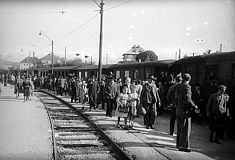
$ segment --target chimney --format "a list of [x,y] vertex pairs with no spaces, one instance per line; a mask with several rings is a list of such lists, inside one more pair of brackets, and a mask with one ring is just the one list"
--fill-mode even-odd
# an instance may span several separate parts
[[222,43],[220,43],[219,50],[220,54],[222,51]]
[[182,58],[181,57],[181,49],[179,47],[179,53],[178,57],[179,55],[178,59]]

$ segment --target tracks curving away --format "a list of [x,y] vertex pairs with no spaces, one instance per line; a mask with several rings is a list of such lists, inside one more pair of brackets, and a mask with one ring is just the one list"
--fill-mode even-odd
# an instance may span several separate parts
[[92,122],[87,118],[76,110],[70,105],[61,100],[56,97],[51,97],[54,96],[41,92],[37,92],[36,95],[44,104],[47,110],[51,123],[52,127],[54,150],[54,160],[79,160],[86,159],[103,160],[126,159],[132,159],[123,151],[103,132]]

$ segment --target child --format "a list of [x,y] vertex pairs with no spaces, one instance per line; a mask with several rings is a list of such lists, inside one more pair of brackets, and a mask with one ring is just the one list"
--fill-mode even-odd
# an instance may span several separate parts
[[118,95],[117,100],[116,98],[117,104],[116,113],[115,113],[118,117],[117,123],[117,127],[120,128],[120,118],[122,117],[124,118],[124,122],[125,126],[124,129],[128,129],[127,122],[127,118],[129,110],[128,105],[127,107],[127,102],[129,98],[129,97],[128,93],[127,95],[128,89],[127,85],[123,85],[122,90],[122,92]]
[[136,91],[137,91],[136,88],[136,86],[135,85],[131,85],[130,89],[131,91],[131,93],[129,95],[129,99],[128,101],[130,105],[129,118],[129,127],[132,128],[133,128],[133,121],[135,117],[137,114],[137,107],[138,95]]

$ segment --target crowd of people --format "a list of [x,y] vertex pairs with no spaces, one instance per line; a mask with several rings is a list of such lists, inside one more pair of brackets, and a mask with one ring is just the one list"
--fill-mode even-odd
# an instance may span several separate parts
[[[106,110],[106,116],[109,117],[117,116],[117,128],[132,129],[134,125],[134,119],[143,116],[143,122],[147,130],[148,129],[154,129],[154,125],[156,117],[160,112],[163,107],[168,106],[171,110],[169,133],[172,136],[174,132],[175,120],[177,123],[177,135],[176,146],[179,150],[189,152],[191,151],[190,144],[191,121],[196,121],[200,124],[202,120],[208,120],[209,124],[210,134],[209,141],[213,143],[221,144],[221,140],[223,140],[225,131],[232,126],[229,122],[235,123],[233,118],[234,110],[232,107],[235,103],[235,96],[233,95],[231,99],[226,93],[225,95],[226,86],[222,85],[218,85],[218,91],[210,95],[209,99],[203,104],[203,98],[199,85],[190,86],[191,75],[187,73],[183,74],[179,74],[175,77],[171,76],[167,80],[167,76],[161,77],[148,76],[145,81],[137,80],[132,80],[128,77],[124,80],[118,78],[117,80],[111,73],[108,77],[103,77],[99,83],[95,77],[84,80],[72,75],[68,78],[61,77],[55,78],[49,76],[47,77],[19,77],[15,79],[15,93],[17,98],[20,92],[24,92],[24,101],[30,100],[30,97],[33,93],[34,89],[39,87],[53,91],[58,95],[71,96],[71,103],[81,103],[84,109],[85,104],[89,104],[89,110],[96,109],[101,105],[101,108]],[[122,117],[125,120],[123,125],[119,124]],[[234,128],[232,128],[232,133],[234,136]]]

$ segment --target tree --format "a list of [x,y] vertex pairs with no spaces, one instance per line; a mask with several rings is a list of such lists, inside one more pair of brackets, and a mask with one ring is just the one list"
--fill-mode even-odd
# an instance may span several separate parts
[[158,60],[158,56],[152,51],[151,50],[147,50],[147,51],[142,52],[137,55],[136,57],[136,61],[146,62],[147,61],[157,61]]
[[66,65],[71,66],[75,66],[81,64],[83,64],[82,60],[79,58],[78,58],[71,60],[67,61]]

